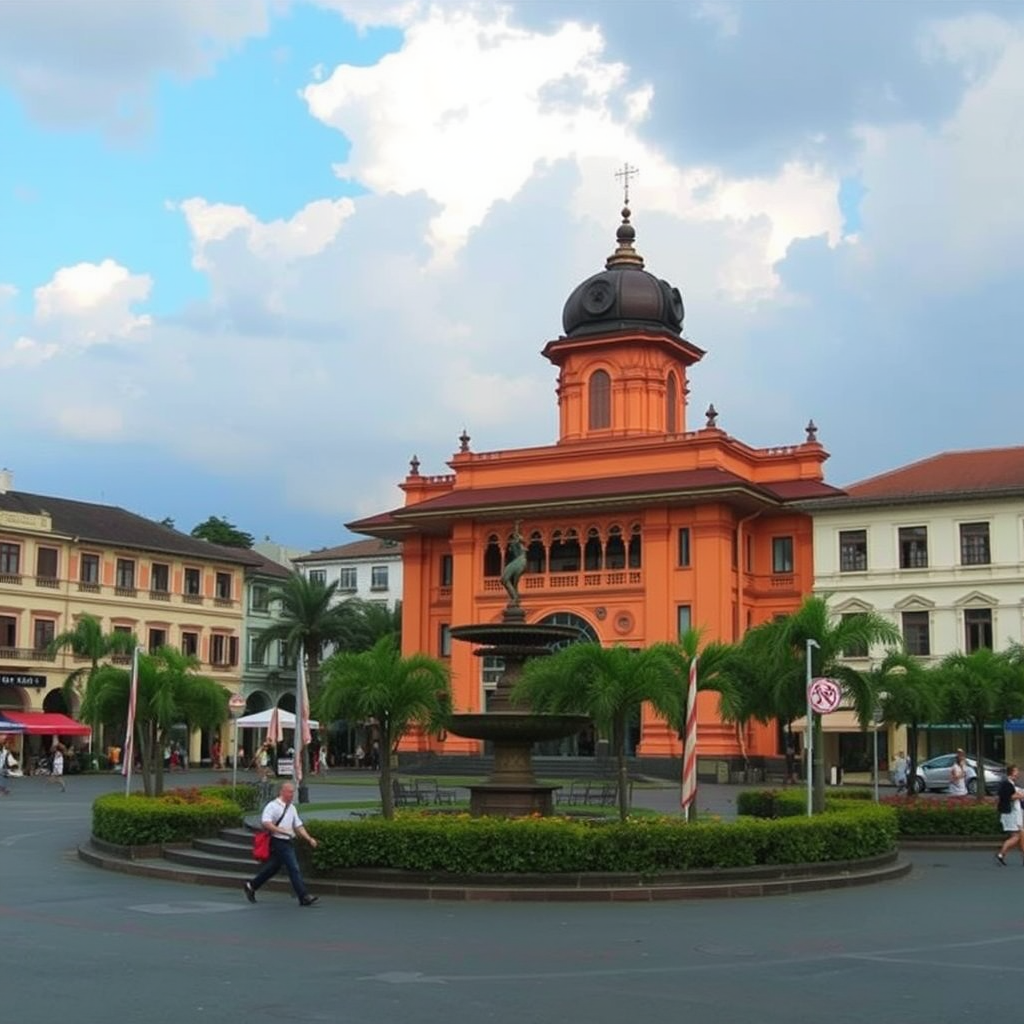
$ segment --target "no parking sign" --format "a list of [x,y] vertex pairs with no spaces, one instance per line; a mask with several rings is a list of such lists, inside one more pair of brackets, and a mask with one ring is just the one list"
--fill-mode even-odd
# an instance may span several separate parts
[[813,711],[820,714],[827,714],[833,712],[839,707],[842,697],[842,686],[837,680],[826,677],[816,677],[809,682],[807,694],[808,702]]

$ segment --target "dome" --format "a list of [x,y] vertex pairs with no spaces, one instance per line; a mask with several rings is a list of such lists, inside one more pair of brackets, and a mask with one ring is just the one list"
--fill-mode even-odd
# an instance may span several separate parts
[[591,276],[577,286],[566,301],[563,311],[563,328],[566,336],[572,337],[629,328],[667,330],[676,335],[681,333],[684,310],[682,299],[678,289],[644,270],[644,259],[634,250],[635,230],[630,221],[631,211],[626,206],[622,211],[623,220],[617,231],[617,248],[607,260],[605,270]]

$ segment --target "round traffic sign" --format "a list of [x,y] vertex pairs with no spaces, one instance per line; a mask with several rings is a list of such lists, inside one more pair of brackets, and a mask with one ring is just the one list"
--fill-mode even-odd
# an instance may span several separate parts
[[811,680],[807,694],[809,703],[813,711],[822,714],[827,714],[836,710],[840,705],[842,698],[842,686],[837,680],[825,677],[818,677]]
[[231,713],[236,716],[240,714],[246,708],[246,699],[237,693],[231,695],[228,702]]

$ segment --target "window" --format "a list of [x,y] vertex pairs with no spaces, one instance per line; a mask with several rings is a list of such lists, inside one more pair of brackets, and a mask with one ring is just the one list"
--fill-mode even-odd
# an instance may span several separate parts
[[55,622],[52,620],[40,619],[36,619],[33,624],[33,651],[45,651],[55,636]]
[[151,653],[166,645],[167,641],[167,633],[165,629],[161,628],[151,628],[148,632],[148,641],[147,650]]
[[898,533],[900,568],[924,568],[928,566],[927,536],[927,527],[921,526],[917,527],[900,527]]
[[618,570],[626,567],[626,549],[622,534],[621,526],[615,524],[609,528],[605,551],[605,568],[609,570]]
[[161,563],[152,563],[151,591],[159,593],[169,593],[170,569],[169,565]]
[[12,648],[16,647],[17,637],[17,617],[6,615],[0,615],[0,648]]
[[678,428],[678,390],[675,373],[670,372],[667,377],[666,392],[666,432],[672,434],[677,432]]
[[990,564],[989,523],[965,523],[960,525],[960,540],[961,564],[966,565]]
[[691,564],[691,532],[689,527],[684,527],[678,529],[677,540],[677,563],[679,567],[689,567]]
[[265,666],[267,663],[267,650],[259,651],[260,634],[250,634],[249,639],[248,663],[252,666]]
[[371,569],[371,591],[388,590],[388,574],[389,566],[373,566]]
[[603,547],[599,532],[595,526],[588,529],[586,542],[584,546],[584,569],[588,571],[600,571],[603,563]]
[[680,641],[686,632],[692,627],[692,610],[690,605],[679,605],[677,608],[677,636]]
[[238,638],[221,634],[214,634],[211,639],[211,645],[210,664],[218,666],[233,666],[237,664],[238,658]]
[[753,572],[754,558],[753,536],[748,532],[745,536],[745,571],[749,573]]
[[345,592],[356,592],[358,584],[357,568],[353,566],[342,567],[339,571],[339,583],[338,590]]
[[20,545],[6,542],[0,542],[0,575],[10,575],[17,576],[20,572]]
[[184,588],[183,593],[188,596],[201,596],[201,571],[197,568],[186,567],[184,571]]
[[440,656],[447,657],[451,655],[451,636],[450,625],[446,623],[442,623],[439,628],[439,645],[438,647]]
[[38,547],[36,555],[36,579],[56,580],[58,576],[58,553],[57,549],[46,547]]
[[921,656],[930,656],[930,634],[929,613],[925,611],[908,611],[902,613],[902,630],[906,649],[909,654]]
[[[868,656],[868,648],[866,644],[862,642],[852,642],[844,646],[842,653],[844,657],[853,658],[864,658]],[[841,619],[844,624],[863,618],[863,613],[842,614]]]
[[867,571],[867,530],[849,530],[839,532],[840,560],[840,572]]
[[628,552],[628,566],[632,569],[639,569],[642,565],[642,537],[640,524],[634,523],[631,528]]
[[99,585],[100,575],[100,557],[98,554],[84,553],[81,556],[79,579],[81,583],[92,585]]
[[793,537],[787,536],[785,537],[776,537],[772,539],[772,573],[792,573],[794,569],[793,548]]
[[217,572],[215,578],[215,595],[218,600],[229,601],[232,599],[232,574],[225,572]]
[[250,607],[252,611],[259,612],[267,612],[269,609],[269,590],[267,586],[262,584],[253,584],[250,590]]
[[453,580],[453,556],[450,554],[441,555],[440,564],[440,585],[444,587],[448,587],[452,586]]
[[589,398],[589,429],[608,429],[611,425],[611,385],[610,378],[607,372],[603,370],[597,370],[590,377],[588,390]]
[[488,537],[488,541],[484,553],[483,573],[485,577],[500,577],[502,572],[502,554],[497,535],[492,534]]
[[181,636],[181,651],[185,656],[198,658],[199,654],[199,633],[192,631],[182,631]]
[[132,627],[127,625],[114,625],[112,631],[117,634],[132,635]]
[[309,579],[311,584],[315,585],[326,586],[326,569],[314,569],[309,571]]
[[965,647],[967,654],[982,648],[992,649],[993,643],[992,620],[992,609],[984,609],[966,609],[964,613],[965,631]]
[[134,591],[135,587],[135,561],[132,559],[124,559],[118,558],[116,564],[116,570],[115,579],[116,589],[123,591]]

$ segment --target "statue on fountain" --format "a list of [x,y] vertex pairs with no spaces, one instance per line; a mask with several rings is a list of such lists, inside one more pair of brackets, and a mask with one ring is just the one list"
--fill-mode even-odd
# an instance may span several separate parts
[[509,542],[509,549],[510,557],[501,575],[501,582],[509,597],[508,607],[518,609],[520,605],[520,597],[518,587],[519,580],[526,568],[526,549],[520,532],[521,520],[516,520],[512,536]]

